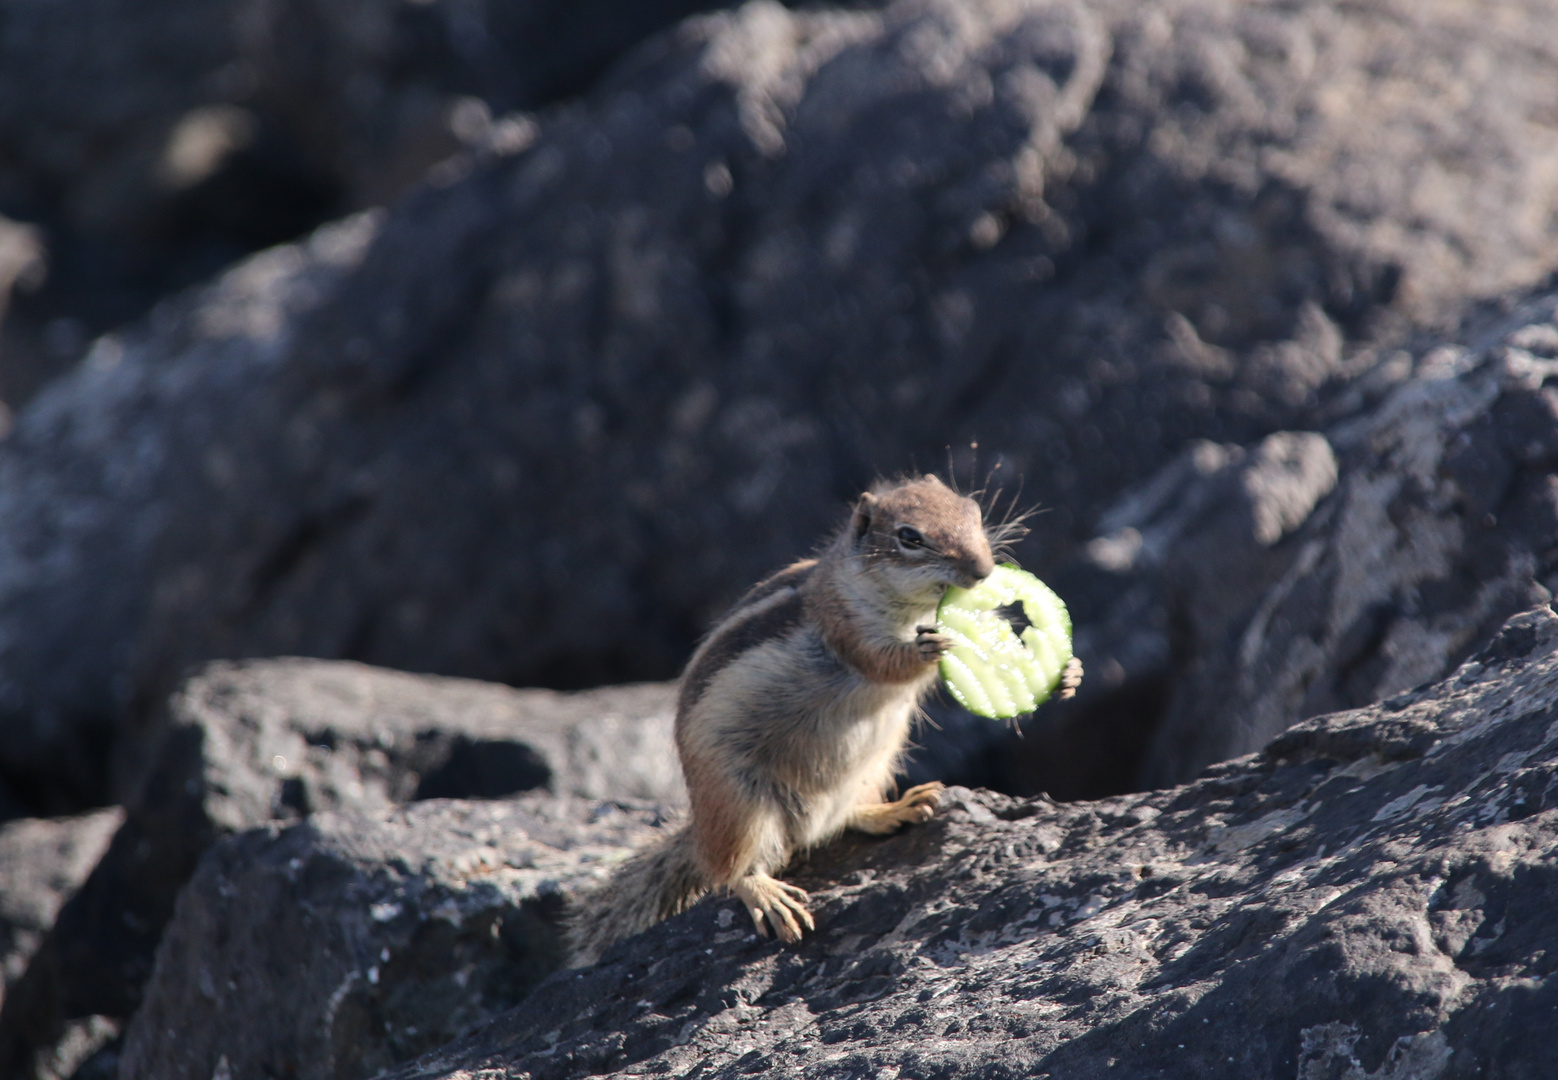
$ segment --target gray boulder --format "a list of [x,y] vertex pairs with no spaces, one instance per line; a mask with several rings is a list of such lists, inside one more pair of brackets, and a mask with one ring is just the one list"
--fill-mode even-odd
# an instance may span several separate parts
[[[76,893],[104,853],[125,818],[121,808],[110,808],[68,818],[11,820],[0,826],[0,975],[3,979],[2,1005],[50,934],[62,906]],[[108,1017],[86,1016],[68,1020],[49,1044],[40,1048],[26,1064],[27,1074],[40,1080],[97,1079],[85,1065],[114,1045],[122,1029],[121,1023]]]
[[1466,19],[1458,8],[1307,5],[1255,10],[1193,0],[1146,6],[1123,0],[903,0],[886,8],[790,11],[768,2],[698,19],[638,50],[581,105],[546,114],[531,144],[489,142],[384,214],[357,219],[255,259],[126,333],[100,340],[85,368],[32,403],[0,453],[0,767],[46,777],[85,804],[109,794],[104,748],[207,657],[306,654],[532,685],[568,686],[671,676],[705,626],[754,579],[810,549],[874,472],[949,464],[966,480],[995,467],[1053,510],[1020,557],[1042,574],[1092,533],[1097,514],[1196,436],[1247,445],[1277,430],[1313,430],[1327,403],[1352,390],[1378,398],[1398,373],[1364,345],[1455,316],[1470,298],[1528,285],[1558,262],[1558,237],[1530,226],[1555,208],[1547,155],[1558,69],[1541,58],[1558,27],[1539,0],[1502,5],[1500,19]]
[[0,948],[0,1003],[6,992],[18,980],[56,918],[60,908],[88,876],[124,819],[121,809],[113,808],[71,818],[13,820],[0,826]]
[[1395,354],[1388,362],[1411,375],[1374,407],[1338,401],[1339,417],[1319,432],[1281,432],[1251,447],[1203,442],[1192,447],[1106,513],[1067,593],[1108,597],[1084,618],[1077,645],[1090,674],[1077,701],[1054,710],[1026,740],[1010,742],[1006,776],[1011,788],[1068,794],[1066,739],[1096,747],[1110,740],[1110,719],[1146,685],[1157,688],[1157,707],[1142,710],[1157,729],[1141,739],[1140,763],[1114,773],[1115,783],[1163,786],[1188,780],[1209,764],[1258,749],[1299,719],[1371,703],[1449,673],[1513,613],[1550,600],[1558,583],[1558,393],[1558,293],[1546,292],[1477,317],[1456,337]]
[[1545,607],[1517,617],[1449,679],[1365,709],[1318,718],[1292,728],[1259,753],[1217,766],[1192,785],[1069,806],[955,789],[934,821],[883,841],[851,839],[826,849],[789,876],[812,890],[819,929],[794,948],[758,939],[734,901],[714,899],[608,951],[598,966],[555,974],[516,1009],[390,1075],[398,1080],[505,1074],[535,1077],[698,1075],[1157,1078],[1544,1077],[1552,1070],[1558,887],[1549,856],[1557,827],[1558,617]]
[[135,1011],[177,896],[206,850],[226,836],[273,821],[286,822],[326,811],[385,811],[402,802],[439,797],[494,798],[534,789],[585,799],[638,797],[673,804],[684,798],[671,740],[672,690],[658,685],[617,687],[575,694],[535,691],[372,669],[364,665],[303,660],[213,664],[182,687],[160,720],[140,785],[108,850],[67,904],[0,1011],[0,1076],[35,1076],[87,1017],[118,1025]]
[[22,224],[0,215],[0,402],[6,402],[6,409],[0,416],[0,433],[9,431],[12,411],[27,395],[15,391],[18,383],[29,385],[37,378],[25,359],[18,359],[17,341],[18,334],[7,330],[6,316],[14,292],[26,293],[37,289],[45,279],[47,267],[43,238],[36,227]]
[[267,820],[296,818],[317,810],[375,809],[418,799],[448,797],[497,798],[536,788],[595,800],[617,796],[679,803],[685,799],[672,738],[675,687],[663,684],[624,685],[567,693],[392,671],[352,662],[281,658],[268,660],[212,663],[184,684],[135,745],[151,754],[145,762],[126,757],[116,764],[131,777],[152,777],[141,785],[142,804],[161,787],[186,791],[196,779],[210,821],[227,832],[245,829]]
[[488,6],[445,0],[403,4],[381,0],[154,0],[92,0],[66,5],[7,0],[0,4],[0,210],[46,230],[49,270],[40,290],[20,299],[0,344],[0,398],[15,407],[78,357],[91,336],[141,314],[166,292],[185,287],[249,252],[297,237],[332,216],[391,201],[438,163],[472,142],[525,140],[534,125],[518,113],[579,93],[630,45],[692,12],[718,5],[711,0],[516,0]]
[[563,962],[559,920],[572,895],[601,881],[609,867],[654,833],[661,816],[653,807],[556,796],[532,796],[513,802],[466,803],[440,800],[398,810],[320,813],[295,826],[273,825],[239,835],[213,848],[180,896],[142,1006],[127,1030],[118,1073],[122,1080],[207,1080],[214,1075],[296,1077],[300,1080],[349,1080],[366,1077],[443,1045],[467,1029],[516,1005]]

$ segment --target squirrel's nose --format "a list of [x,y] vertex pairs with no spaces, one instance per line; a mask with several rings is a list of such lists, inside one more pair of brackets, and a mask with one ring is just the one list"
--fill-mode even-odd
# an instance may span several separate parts
[[987,578],[992,573],[995,564],[992,556],[988,553],[977,553],[960,560],[958,568],[964,580],[958,582],[962,588],[970,588]]

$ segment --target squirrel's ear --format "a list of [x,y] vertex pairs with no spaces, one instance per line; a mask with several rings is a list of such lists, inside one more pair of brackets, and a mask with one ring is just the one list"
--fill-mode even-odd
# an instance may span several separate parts
[[876,506],[878,501],[875,495],[865,492],[860,496],[855,505],[850,526],[851,536],[858,541],[869,529],[875,514]]

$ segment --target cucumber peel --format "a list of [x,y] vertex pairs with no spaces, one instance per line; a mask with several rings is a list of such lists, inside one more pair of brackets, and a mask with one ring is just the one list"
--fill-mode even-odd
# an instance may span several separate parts
[[[939,661],[942,681],[954,699],[970,711],[993,719],[1006,719],[1032,712],[1055,691],[1072,656],[1072,622],[1063,601],[1037,577],[1013,566],[998,566],[985,580],[971,589],[949,588],[937,610],[937,630],[953,642]],[[1019,636],[999,609],[1019,603],[1029,624]]]

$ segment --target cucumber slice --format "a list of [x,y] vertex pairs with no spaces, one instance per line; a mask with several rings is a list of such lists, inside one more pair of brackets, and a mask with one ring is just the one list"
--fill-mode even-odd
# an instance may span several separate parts
[[[955,700],[973,713],[1002,720],[1032,712],[1054,692],[1072,655],[1072,624],[1065,605],[1051,589],[1034,576],[1013,566],[998,566],[987,579],[971,589],[949,588],[937,611],[938,630],[953,642],[940,661],[941,679]],[[999,609],[1019,602],[1030,625],[1019,637]]]

